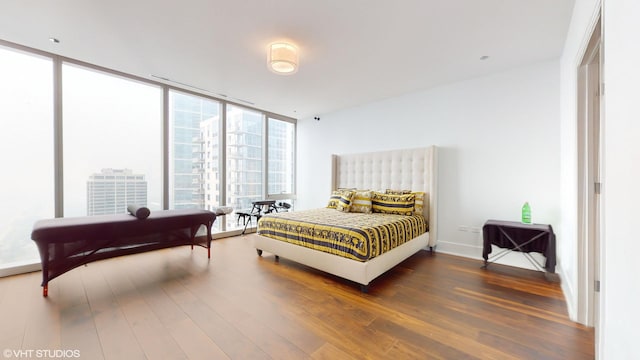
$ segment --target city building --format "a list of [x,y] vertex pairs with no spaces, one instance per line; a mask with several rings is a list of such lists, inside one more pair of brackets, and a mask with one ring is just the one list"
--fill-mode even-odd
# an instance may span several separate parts
[[100,170],[102,172],[92,174],[87,181],[87,216],[126,213],[128,205],[133,204],[140,206],[147,206],[147,182],[144,174],[136,174],[130,169],[114,169],[109,168]]
[[205,184],[203,183],[205,158],[208,163],[213,160],[204,156],[204,142],[202,130],[209,137],[209,141],[217,137],[217,133],[219,113],[219,104],[213,101],[199,97],[191,96],[172,91],[170,100],[171,116],[171,135],[172,140],[170,182],[172,183],[170,195],[170,206],[175,209],[188,208],[204,208],[205,195]]

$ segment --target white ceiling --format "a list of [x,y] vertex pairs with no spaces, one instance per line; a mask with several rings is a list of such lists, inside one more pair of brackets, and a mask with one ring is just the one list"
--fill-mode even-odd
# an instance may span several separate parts
[[[163,0],[19,0],[2,2],[0,6],[0,39],[151,79],[151,74],[210,91],[210,95],[221,94],[252,103],[254,107],[297,118],[306,118],[341,109],[536,62],[560,57],[575,0],[227,0]],[[300,67],[298,73],[290,76],[275,75],[266,68],[266,48],[271,41],[288,39],[300,47]],[[60,44],[49,42],[49,37],[59,38]],[[484,55],[491,56],[486,61],[478,59]]]

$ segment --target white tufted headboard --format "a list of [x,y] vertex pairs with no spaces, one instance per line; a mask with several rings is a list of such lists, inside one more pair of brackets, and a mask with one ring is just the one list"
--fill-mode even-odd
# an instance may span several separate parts
[[355,154],[339,155],[332,155],[332,190],[340,188],[351,188],[381,190],[387,189],[421,191],[425,192],[424,216],[428,219],[429,227],[429,245],[434,246],[437,239],[437,152],[435,145],[423,148],[407,149]]

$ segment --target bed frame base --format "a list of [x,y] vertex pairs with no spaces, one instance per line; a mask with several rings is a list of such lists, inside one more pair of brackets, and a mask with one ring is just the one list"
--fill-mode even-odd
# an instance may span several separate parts
[[362,262],[346,258],[273,239],[257,234],[254,239],[254,245],[259,256],[265,251],[274,254],[277,262],[280,256],[330,274],[353,281],[361,285],[361,290],[366,293],[370,282],[417,252],[427,248],[429,239],[429,233],[425,233],[414,239],[368,261]]

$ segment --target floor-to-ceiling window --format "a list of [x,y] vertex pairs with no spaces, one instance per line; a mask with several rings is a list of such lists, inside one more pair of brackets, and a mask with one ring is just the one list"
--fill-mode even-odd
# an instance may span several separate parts
[[53,112],[53,65],[52,59],[0,47],[0,130],[0,162],[2,169],[0,180],[0,268],[37,262],[39,258],[36,246],[29,236],[34,222],[39,219],[54,217],[54,166],[53,141],[54,137]]
[[[39,255],[30,235],[34,222],[46,218],[125,213],[127,205],[135,204],[155,210],[181,208],[201,208],[211,210],[222,205],[238,210],[250,208],[254,200],[281,199],[295,193],[294,163],[295,120],[266,112],[241,106],[197,92],[186,90],[9,43],[0,40],[0,159],[4,169],[0,184],[0,276],[23,264],[38,264]],[[235,213],[216,220],[214,231],[225,232],[239,229]]]
[[[226,204],[237,210],[252,208],[252,202],[264,199],[263,184],[263,153],[264,115],[259,112],[228,104],[226,114]],[[227,225],[232,228],[238,223],[228,218]]]
[[273,118],[268,118],[268,193],[269,197],[283,199],[290,199],[295,192],[294,186],[295,180],[294,174],[295,166],[295,124],[291,122]]
[[[197,208],[210,210],[221,205],[219,168],[220,164],[220,116],[221,106],[220,102],[194,95],[170,90],[169,95],[169,208],[173,209],[188,208]],[[220,221],[215,221],[214,226],[217,231],[222,230]]]
[[109,74],[70,64],[63,64],[63,113],[64,217],[126,213],[128,205],[133,204],[148,207],[152,210],[162,210],[162,92],[159,87],[141,83]]

